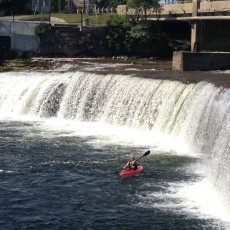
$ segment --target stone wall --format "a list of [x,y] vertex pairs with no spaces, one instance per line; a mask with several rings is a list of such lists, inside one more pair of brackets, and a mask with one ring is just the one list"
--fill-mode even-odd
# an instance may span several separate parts
[[78,26],[74,26],[69,27],[65,26],[51,26],[45,33],[40,36],[40,49],[39,54],[45,56],[53,56],[57,55],[70,56],[72,57],[77,56],[104,56],[108,55],[108,50],[106,38],[107,27],[90,27],[92,28],[85,27],[81,32]]

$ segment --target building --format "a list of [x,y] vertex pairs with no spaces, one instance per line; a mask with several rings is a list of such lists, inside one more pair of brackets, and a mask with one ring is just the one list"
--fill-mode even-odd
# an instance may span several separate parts
[[51,2],[51,0],[30,0],[29,7],[27,8],[30,8],[34,13],[39,12],[46,13],[50,12]]
[[[51,0],[30,0],[29,7],[32,11],[33,12],[49,12],[51,8]],[[76,10],[81,2],[80,0],[66,0],[66,9],[69,12],[76,12]],[[61,11],[64,9],[61,9],[61,0],[57,0],[58,2],[59,7],[59,11]],[[0,0],[1,3],[2,0]],[[87,2],[86,0],[85,2]],[[83,3],[83,0],[82,1]]]

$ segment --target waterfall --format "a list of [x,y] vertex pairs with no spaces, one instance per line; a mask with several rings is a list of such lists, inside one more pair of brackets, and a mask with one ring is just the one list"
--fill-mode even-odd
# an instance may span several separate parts
[[[213,144],[220,136],[224,131],[223,124],[229,125],[225,122],[227,121],[230,107],[229,101],[230,95],[230,90],[222,88],[218,88],[205,82],[201,82],[197,84],[184,84],[177,81],[145,79],[131,76],[115,75],[99,75],[80,72],[52,73],[48,72],[42,73],[36,72],[32,74],[28,73],[10,73],[1,74],[0,81],[0,114],[1,118],[16,118],[24,115],[28,115],[45,118],[56,117],[67,120],[95,122],[99,122],[143,130],[159,131],[166,134],[183,137],[189,144],[195,147],[200,151],[205,152],[213,149]],[[208,146],[212,146],[209,150]]]
[[225,196],[229,197],[230,175],[230,159],[229,155],[230,151],[230,90],[204,82],[193,84],[186,84],[176,81],[147,79],[132,76],[116,75],[102,75],[80,72],[73,72],[57,73],[50,72],[16,73],[0,73],[0,119],[16,119],[26,115],[47,119],[53,117],[71,121],[96,122],[102,122],[109,125],[115,125],[132,129],[145,130],[166,135],[175,137],[182,140],[195,152],[204,154],[210,161],[210,177],[217,190]]
[[187,85],[174,81],[169,81],[153,80],[128,76],[116,75],[99,76],[97,75],[78,72],[79,73],[58,74],[58,76],[50,73],[42,74],[38,73],[34,73],[32,78],[29,74],[18,73],[16,77],[12,72],[9,76],[2,75],[0,81],[1,90],[0,95],[0,107],[1,117],[14,117],[29,114],[35,116],[48,118],[53,116],[68,119],[94,122],[99,121],[111,124],[146,130],[159,130],[166,133],[180,133],[180,127],[183,123],[190,112],[190,108],[194,102],[195,98],[203,84],[193,84]]

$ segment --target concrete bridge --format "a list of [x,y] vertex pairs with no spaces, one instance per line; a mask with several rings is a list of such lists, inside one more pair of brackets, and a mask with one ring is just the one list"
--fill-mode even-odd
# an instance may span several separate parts
[[[218,33],[218,29],[222,29],[220,31],[221,35],[225,29],[228,31],[230,19],[230,1],[208,1],[192,0],[192,3],[185,3],[164,5],[161,12],[157,15],[160,19],[167,20],[178,20],[187,21],[191,26],[191,51],[196,52],[205,47],[206,46],[201,47],[205,33],[207,33],[211,36],[215,37],[215,30],[210,30],[213,32],[208,31],[206,27],[211,27],[215,28],[217,34]],[[227,48],[224,45],[222,49],[226,49],[230,52],[229,42],[230,36],[230,32],[222,36],[223,40],[222,43],[226,43]],[[209,24],[206,22],[210,20]],[[227,24],[225,20],[228,20]],[[221,50],[222,52],[227,50]],[[227,38],[226,42],[224,40]]]
[[[193,16],[193,12],[197,10],[197,14],[200,16],[205,16],[226,15],[230,15],[230,1],[228,0],[195,0],[162,0],[160,9],[157,12],[153,10],[150,10],[147,12],[150,18],[164,18],[168,19],[171,18],[180,17]],[[119,5],[117,8],[117,13],[120,14],[128,14],[130,15],[135,13],[134,9],[130,9],[125,5]]]
[[[167,23],[166,32],[174,30],[174,34],[179,33],[179,39],[183,39],[183,32],[190,30],[190,38],[186,37],[186,39],[190,40],[191,48],[191,52],[174,52],[173,59],[173,70],[200,70],[223,69],[230,69],[230,1],[220,1],[214,0],[210,1],[206,0],[164,0],[161,5],[161,7],[158,11],[150,10],[147,13],[148,20],[157,20],[161,25]],[[135,14],[135,10],[126,8],[128,7],[124,5],[122,6],[118,6],[117,10],[118,14],[128,14],[130,15]]]
[[[158,11],[150,10],[146,13],[149,20],[155,20],[164,22],[167,21],[179,21],[186,22],[190,25],[191,29],[191,51],[207,50],[212,51],[215,49],[215,51],[230,51],[230,30],[229,32],[230,24],[230,0],[225,1],[211,0],[213,1],[201,0],[163,0],[161,7]],[[122,5],[117,8],[118,14],[126,14],[130,15],[135,14],[135,10],[131,9],[128,9],[126,5]],[[205,41],[204,38],[211,37],[215,38],[215,42]],[[217,45],[217,41],[222,44]],[[216,39],[216,35],[219,35]]]
[[[202,46],[203,40],[205,33],[211,34],[209,35],[215,37],[215,33],[212,29],[211,33],[206,30],[208,26],[213,25],[210,27],[215,27],[217,34],[220,27],[221,29],[220,34],[222,34],[225,29],[228,31],[230,19],[230,1],[220,1],[192,0],[192,2],[187,2],[183,0],[178,1],[176,4],[169,4],[174,2],[174,0],[165,0],[167,4],[162,5],[160,12],[155,12],[151,14],[150,19],[161,20],[176,20],[187,21],[191,26],[191,51],[197,52],[201,49],[206,49]],[[230,37],[230,33],[222,35],[223,39],[222,43],[226,43],[227,47],[224,47],[219,51],[225,51],[227,50],[221,50],[227,48],[228,51],[230,51],[229,43]],[[223,41],[227,38],[226,42]],[[208,23],[208,19],[210,22]],[[226,20],[228,21],[226,24]]]
[[215,0],[192,0],[188,1],[186,0],[176,1],[176,2],[172,0],[166,0],[167,3],[161,5],[161,7],[160,12],[155,12],[154,14],[159,17],[177,17],[194,16],[194,13],[198,15],[199,16],[205,16],[230,15],[230,2],[229,0],[225,1]]

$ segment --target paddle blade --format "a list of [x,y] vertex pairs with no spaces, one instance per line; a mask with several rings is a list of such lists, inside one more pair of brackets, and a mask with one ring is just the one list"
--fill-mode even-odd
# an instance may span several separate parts
[[150,154],[150,150],[149,150],[143,154],[142,157],[144,157]]

